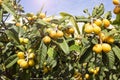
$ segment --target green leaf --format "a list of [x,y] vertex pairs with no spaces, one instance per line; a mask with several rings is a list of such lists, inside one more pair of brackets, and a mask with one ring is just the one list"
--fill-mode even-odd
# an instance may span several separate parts
[[36,22],[41,25],[46,26],[47,25],[51,25],[49,23],[44,21],[40,19],[39,18]]
[[60,15],[64,17],[69,16],[70,18],[70,20],[73,25],[76,29],[76,30],[78,33],[79,35],[80,33],[80,31],[76,21],[74,17],[70,14],[63,12],[61,12]]
[[77,33],[80,34],[80,31],[76,21],[74,17],[71,17],[70,19],[73,25],[76,29]]
[[81,55],[83,55],[90,46],[90,43],[87,38],[83,38],[82,41],[82,46],[81,51]]
[[6,67],[6,68],[10,68],[11,67],[17,62],[18,58],[16,54],[15,54],[11,56],[5,61]]
[[16,47],[23,51],[25,51],[25,47],[23,45],[19,45]]
[[112,16],[112,15],[111,11],[109,11],[105,13],[104,16],[105,19],[109,19],[110,20]]
[[41,42],[38,52],[38,56],[37,57],[38,63],[40,66],[41,68],[46,59],[47,53],[47,46],[42,42]]
[[68,16],[72,17],[72,15],[68,13],[64,12],[61,12],[60,15],[64,17]]
[[96,17],[98,18],[104,14],[104,6],[102,2],[99,6],[98,10],[97,8],[97,13]]
[[49,57],[53,59],[54,57],[54,48],[50,48],[52,47],[48,48],[48,49],[47,53]]
[[12,62],[7,65],[6,64],[6,68],[10,68],[11,67],[17,62],[18,58],[15,58]]
[[115,61],[115,57],[113,51],[110,51],[110,52],[106,54],[108,58],[109,63],[109,67],[110,69],[113,68]]
[[116,30],[112,30],[106,33],[108,34],[105,36],[110,36],[116,33],[120,32],[120,31]]
[[101,3],[98,7],[98,5],[94,7],[93,11],[92,12],[92,17],[97,17],[98,18],[103,15],[104,11],[104,5]]
[[77,45],[73,44],[75,45],[70,46],[70,51],[75,51],[80,52],[80,47],[81,46]]
[[53,68],[57,65],[57,61],[52,59],[52,60],[49,61],[50,66]]
[[0,47],[4,46],[4,45],[1,41],[0,43]]
[[94,7],[92,13],[92,15],[94,18],[97,14],[97,9],[100,7],[98,5]]
[[69,54],[70,50],[69,52],[69,47],[65,39],[63,37],[62,41],[63,40],[62,42],[57,42],[57,43],[61,49],[62,49],[65,54]]
[[83,16],[75,16],[76,19],[87,19],[87,17]]
[[60,47],[62,51],[66,54],[69,54],[70,50],[69,51],[69,47],[65,39],[63,38],[58,41],[52,41],[58,45],[58,47]]
[[2,21],[3,15],[3,9],[0,9],[0,23]]
[[113,24],[115,24],[120,25],[120,14],[118,14],[117,13],[116,18],[113,22]]
[[10,80],[7,76],[3,75],[2,76],[1,74],[0,79],[5,80]]
[[120,48],[118,46],[114,45],[112,49],[115,55],[116,55],[119,60],[120,60]]
[[12,30],[7,30],[4,32],[8,35],[7,36],[14,40],[15,43],[18,44],[19,44],[18,33],[13,30],[11,31]]
[[90,19],[86,18],[88,19],[76,19],[77,22],[86,22],[84,23],[90,22]]
[[6,53],[10,46],[14,46],[13,45],[10,41],[9,43],[7,43],[4,49],[3,51],[2,49],[2,53],[5,54],[6,54]]
[[80,61],[81,62],[89,62],[89,60],[92,56],[92,47],[88,46],[89,47],[83,47],[81,52]]
[[5,10],[14,16],[16,15],[16,14],[13,7],[12,7],[10,3],[4,3],[6,2],[2,3],[2,6],[4,9]]

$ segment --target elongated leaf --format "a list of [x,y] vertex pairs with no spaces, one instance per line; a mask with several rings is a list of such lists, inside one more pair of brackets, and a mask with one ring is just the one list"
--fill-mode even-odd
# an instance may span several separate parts
[[106,54],[108,58],[109,63],[109,67],[110,69],[113,68],[115,61],[115,57],[113,51],[110,51],[110,52]]
[[8,30],[6,30],[6,32],[7,36],[8,36],[12,39],[13,39],[16,44],[19,44],[19,40],[16,32]]
[[64,51],[65,54],[69,54],[69,47],[65,39],[63,37],[63,42],[61,43],[59,43],[60,48]]
[[88,40],[86,39],[88,38],[83,38],[82,41],[83,47],[82,45],[81,51],[81,55],[83,55],[87,50],[90,46],[90,44]]
[[60,15],[64,17],[69,16],[71,21],[71,22],[76,29],[76,30],[78,33],[79,35],[80,33],[80,31],[75,19],[72,15],[64,12],[61,12]]
[[3,15],[2,16],[3,12],[3,9],[1,9],[0,12],[0,23],[2,21]]
[[47,53],[47,47],[42,41],[39,48],[39,49],[37,58],[39,66],[42,67],[42,66],[46,59]]
[[47,52],[48,56],[53,59],[54,57],[54,48],[49,48]]
[[4,45],[1,41],[0,43],[0,47],[4,46]]
[[61,12],[60,15],[64,17],[68,16],[72,17],[72,15],[68,13],[64,12]]
[[5,80],[11,80],[9,78],[4,75],[2,75],[1,74],[0,79]]
[[102,3],[99,5],[95,6],[92,12],[92,16],[95,17],[99,18],[99,17],[103,15],[104,11],[104,5]]
[[52,64],[52,68],[53,68],[57,65],[57,61],[55,60],[53,60],[51,64]]
[[90,19],[76,19],[77,22],[86,22],[84,23],[90,22]]
[[25,51],[25,49],[23,45],[19,45],[17,46],[20,50]]
[[104,14],[104,18],[109,19],[110,20],[112,16],[112,15],[111,11],[109,11]]
[[7,65],[6,64],[6,68],[10,68],[11,67],[17,62],[18,58],[15,58],[12,62]]
[[73,45],[71,46],[70,47],[70,51],[75,51],[80,52],[80,46],[78,45]]
[[115,54],[120,61],[120,48],[118,46],[114,45],[114,47],[112,49]]
[[76,21],[74,17],[71,17],[70,19],[73,25],[76,29],[77,33],[80,34],[80,31]]
[[4,49],[3,51],[2,49],[2,54],[6,54],[6,53],[10,46],[14,46],[13,45],[10,41],[9,43],[7,43]]
[[104,6],[102,2],[99,6],[98,10],[97,8],[97,13],[96,17],[98,18],[104,14]]
[[87,46],[89,47],[84,47],[82,50],[82,52],[80,58],[80,62],[89,62],[89,60],[92,56],[92,47]]
[[97,14],[97,9],[100,7],[98,5],[94,7],[92,13],[92,15],[94,18]]
[[115,24],[116,26],[116,24],[119,25],[120,25],[120,14],[118,14],[117,13],[116,18],[113,22],[113,24]]
[[11,67],[17,62],[18,58],[16,54],[15,54],[11,56],[5,61],[6,67],[6,68],[10,68]]
[[76,19],[89,19],[87,17],[83,16],[75,16]]
[[49,25],[49,23],[44,21],[40,19],[38,19],[37,22],[39,24],[45,26],[45,25]]
[[70,50],[69,52],[69,47],[65,39],[63,38],[62,37],[62,42],[58,42],[54,41],[61,49],[65,54],[69,54]]
[[12,6],[8,3],[2,3],[2,6],[4,9],[5,10],[11,14],[15,16],[16,14]]

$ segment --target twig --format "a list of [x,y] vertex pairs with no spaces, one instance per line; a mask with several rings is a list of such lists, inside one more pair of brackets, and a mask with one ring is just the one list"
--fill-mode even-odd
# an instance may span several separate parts
[[5,19],[4,22],[7,20],[10,15],[10,12]]

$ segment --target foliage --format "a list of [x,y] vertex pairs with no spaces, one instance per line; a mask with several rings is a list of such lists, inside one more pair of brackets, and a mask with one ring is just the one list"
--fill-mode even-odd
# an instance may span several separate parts
[[[51,79],[64,80],[89,80],[87,79],[94,80],[116,80],[120,79],[120,72],[119,74],[120,68],[120,34],[119,36],[120,31],[119,26],[120,28],[120,19],[120,14],[116,14],[116,18],[115,20],[111,20],[112,16],[111,11],[104,13],[104,6],[101,2],[101,4],[94,7],[91,14],[86,8],[83,12],[89,16],[72,16],[71,14],[63,12],[60,13],[61,17],[57,19],[52,16],[46,16],[46,14],[40,11],[39,13],[35,14],[29,13],[25,13],[22,6],[20,4],[20,0],[3,0],[0,4],[0,22],[1,20],[0,27],[0,79],[5,80],[13,80],[18,79],[22,80],[37,79],[47,80]],[[84,23],[84,24],[81,31],[78,25],[80,22]],[[13,21],[9,22],[7,22],[7,21],[10,16],[14,17]],[[104,33],[104,36],[100,37],[100,33]],[[104,46],[103,45],[103,44],[108,44]],[[102,49],[99,47],[100,46],[102,46]],[[99,18],[99,22],[96,22],[98,20]],[[98,46],[97,44],[101,44]],[[102,23],[100,23],[101,20]],[[87,28],[85,27],[88,26]],[[89,27],[92,26],[91,28]]]

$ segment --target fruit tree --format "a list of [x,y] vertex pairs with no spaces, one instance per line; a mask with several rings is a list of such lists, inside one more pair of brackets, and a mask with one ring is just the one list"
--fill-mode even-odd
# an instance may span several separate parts
[[[78,16],[74,16],[68,13],[60,12],[60,18],[56,18],[53,16],[47,16],[42,10],[36,14],[30,13],[25,13],[24,9],[20,3],[20,0],[0,0],[0,56],[0,80],[34,80],[32,79],[39,80],[120,80],[120,34],[119,36],[120,30],[120,4],[119,0],[113,0],[113,4],[115,7],[113,11],[104,12],[104,4],[102,3],[94,7],[91,13],[86,9],[83,11],[87,16],[80,15]],[[13,16],[13,21],[9,22],[7,21],[10,16]],[[112,12],[117,16],[113,20]],[[80,29],[78,23],[84,23]]]

